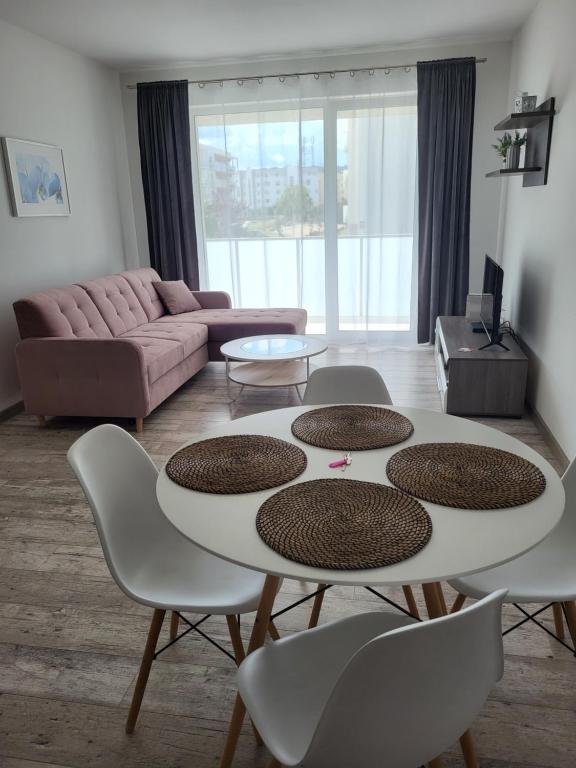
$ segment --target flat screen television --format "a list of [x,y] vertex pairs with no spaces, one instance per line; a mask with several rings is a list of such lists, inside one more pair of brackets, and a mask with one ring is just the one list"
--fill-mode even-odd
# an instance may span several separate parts
[[495,345],[507,349],[502,343],[502,334],[500,331],[503,280],[504,276],[503,269],[492,259],[486,254],[484,270],[483,291],[484,296],[482,301],[480,314],[483,327],[490,339],[489,343],[480,348],[483,349]]

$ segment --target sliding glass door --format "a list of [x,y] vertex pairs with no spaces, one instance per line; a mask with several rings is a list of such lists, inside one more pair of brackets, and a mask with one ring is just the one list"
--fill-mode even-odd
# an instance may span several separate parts
[[413,291],[413,237],[416,137],[415,93],[388,101],[384,97],[366,106],[341,99],[296,106],[246,105],[219,111],[192,110],[195,195],[203,287],[229,291],[237,307],[296,306],[307,308],[309,319],[307,332],[352,339],[369,334],[396,341],[406,339],[412,328],[411,311]]
[[337,196],[338,330],[354,332],[409,332],[411,327],[411,311],[413,256],[413,233],[415,190],[416,132],[415,108],[410,106],[371,107],[338,109],[336,113],[337,129]]

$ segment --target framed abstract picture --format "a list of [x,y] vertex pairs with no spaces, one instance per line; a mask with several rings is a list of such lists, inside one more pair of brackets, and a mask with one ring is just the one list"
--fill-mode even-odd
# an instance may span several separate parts
[[70,216],[70,208],[62,148],[56,146],[6,137],[2,139],[2,144],[11,198],[13,215],[19,217],[50,216]]

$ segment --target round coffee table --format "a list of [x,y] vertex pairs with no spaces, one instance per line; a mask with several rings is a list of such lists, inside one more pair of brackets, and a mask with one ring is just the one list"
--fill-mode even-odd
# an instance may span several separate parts
[[[220,350],[226,362],[226,378],[228,394],[231,400],[230,381],[240,384],[242,388],[246,386],[261,387],[294,387],[300,400],[302,399],[298,386],[307,383],[310,373],[310,357],[320,354],[327,349],[326,343],[310,336],[283,334],[273,334],[240,338],[223,344]],[[231,367],[230,361],[238,361],[238,365]]]

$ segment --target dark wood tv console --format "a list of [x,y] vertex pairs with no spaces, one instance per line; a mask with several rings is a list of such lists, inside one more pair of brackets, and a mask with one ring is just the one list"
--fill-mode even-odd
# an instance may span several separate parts
[[474,332],[471,324],[463,317],[445,317],[437,317],[435,346],[437,379],[444,412],[456,415],[475,416],[519,417],[523,415],[528,367],[528,359],[517,343],[508,335],[503,338],[509,352],[496,346],[481,351],[477,348],[484,344],[486,337]]

